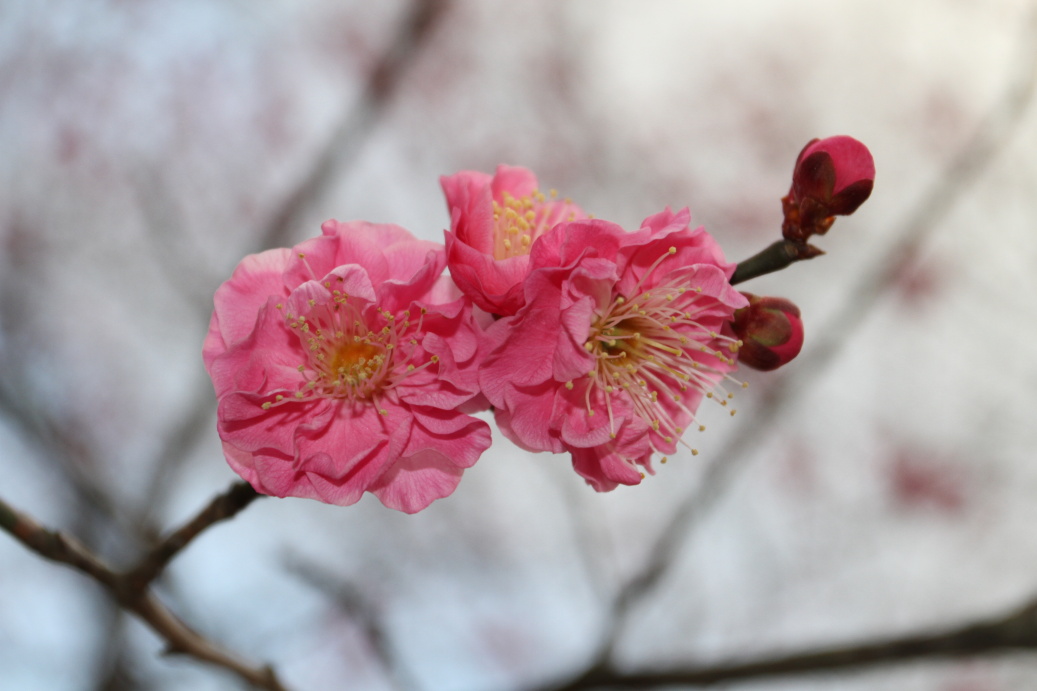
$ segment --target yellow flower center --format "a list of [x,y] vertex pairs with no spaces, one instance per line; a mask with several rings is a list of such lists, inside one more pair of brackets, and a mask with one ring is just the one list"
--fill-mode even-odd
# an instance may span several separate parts
[[[411,312],[407,310],[396,315],[334,289],[329,281],[323,285],[329,291],[327,301],[310,300],[305,315],[284,314],[287,326],[297,333],[306,352],[306,360],[296,368],[303,377],[298,389],[267,392],[273,399],[262,404],[265,410],[288,402],[324,398],[346,399],[357,402],[376,402],[380,395],[393,388],[408,376],[439,362],[438,356],[428,356],[420,350],[426,309],[422,308],[416,321],[411,321]],[[284,306],[279,304],[277,308],[284,311]]]
[[494,238],[494,259],[501,260],[529,254],[533,242],[563,220],[575,220],[575,214],[570,208],[571,200],[557,201],[557,190],[551,190],[550,199],[536,189],[529,195],[516,198],[507,192],[503,193],[500,200],[493,200],[493,211],[495,227]]

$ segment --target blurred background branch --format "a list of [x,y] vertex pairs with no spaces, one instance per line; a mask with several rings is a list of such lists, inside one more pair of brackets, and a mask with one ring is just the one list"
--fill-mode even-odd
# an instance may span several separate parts
[[773,657],[711,665],[663,668],[641,673],[633,672],[622,673],[605,667],[588,670],[586,674],[556,689],[560,691],[576,691],[580,689],[642,689],[676,685],[707,686],[719,683],[765,678],[778,678],[793,675],[813,675],[838,671],[857,671],[880,665],[892,665],[932,658],[960,659],[983,655],[1017,652],[1033,652],[1037,646],[1037,601],[1032,601],[1010,614],[967,624],[942,632],[884,639],[873,643],[828,648]]

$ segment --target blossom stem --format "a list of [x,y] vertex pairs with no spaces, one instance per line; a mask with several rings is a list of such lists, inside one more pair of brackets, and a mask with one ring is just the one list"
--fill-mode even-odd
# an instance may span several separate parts
[[814,246],[806,243],[784,239],[775,242],[760,252],[744,260],[738,264],[730,282],[733,285],[770,273],[786,268],[796,262],[818,256],[824,252]]

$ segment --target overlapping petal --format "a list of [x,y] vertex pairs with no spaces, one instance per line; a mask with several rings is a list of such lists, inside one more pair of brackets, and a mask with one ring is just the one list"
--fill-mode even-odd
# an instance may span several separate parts
[[529,271],[529,255],[539,239],[558,223],[585,218],[584,212],[572,202],[543,195],[538,189],[536,176],[524,168],[499,166],[494,176],[472,171],[464,171],[441,179],[451,219],[450,229],[445,234],[446,259],[453,279],[464,294],[483,310],[496,315],[512,315],[523,304],[523,283]]

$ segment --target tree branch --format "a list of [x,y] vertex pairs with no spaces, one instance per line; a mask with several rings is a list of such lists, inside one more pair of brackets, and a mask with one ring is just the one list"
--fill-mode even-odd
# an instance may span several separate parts
[[980,621],[937,633],[919,634],[851,646],[830,648],[746,661],[734,661],[714,665],[675,667],[648,672],[620,673],[607,666],[596,666],[570,682],[551,688],[557,691],[573,691],[592,688],[619,688],[630,689],[674,685],[703,685],[764,677],[772,677],[850,669],[861,669],[873,666],[935,658],[951,658],[1017,650],[1037,650],[1037,598],[1022,607],[1005,616]]
[[45,528],[34,519],[0,499],[0,527],[32,551],[49,560],[67,565],[90,577],[102,586],[121,607],[135,614],[167,642],[167,653],[186,655],[228,670],[254,686],[269,691],[287,691],[270,666],[254,667],[216,645],[186,625],[158,600],[148,586],[148,582],[161,571],[173,556],[209,525],[236,514],[257,496],[253,490],[251,496],[240,486],[247,483],[237,483],[227,492],[215,499],[193,519],[172,534],[135,569],[123,574],[114,570],[74,537]]

